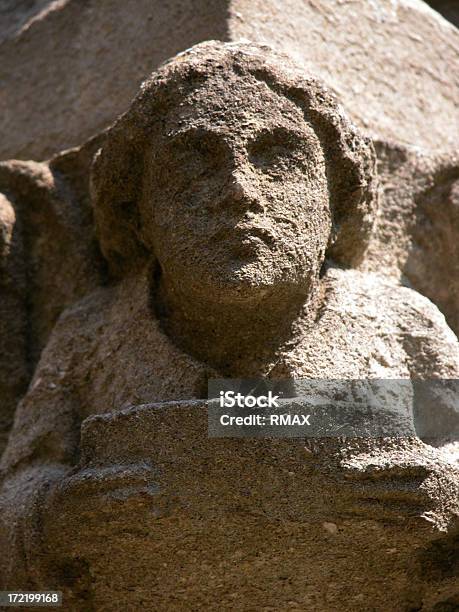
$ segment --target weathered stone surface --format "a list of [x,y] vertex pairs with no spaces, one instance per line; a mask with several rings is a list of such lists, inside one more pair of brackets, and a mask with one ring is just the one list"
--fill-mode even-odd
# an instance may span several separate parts
[[0,312],[0,343],[2,347],[0,358],[0,454],[3,449],[17,402],[24,394],[42,350],[59,315],[63,310],[102,282],[104,267],[95,238],[87,184],[88,180],[88,165],[94,153],[91,142],[87,146],[54,159],[51,164],[13,161],[0,163],[0,283],[1,289]]
[[27,328],[26,291],[26,279],[24,261],[24,246],[20,223],[17,219],[13,205],[4,195],[0,193],[0,343],[1,347],[0,356],[0,455],[6,443],[8,433],[11,427],[16,406],[18,400],[25,392],[30,375],[28,365],[26,348]]
[[317,75],[338,95],[348,114],[361,128],[380,138],[436,149],[456,147],[459,139],[458,88],[454,76],[459,60],[459,31],[433,11],[421,0],[386,0],[355,2],[351,0],[313,0],[306,2],[268,0],[268,2],[236,0],[232,6],[235,12],[230,31],[233,37],[245,36],[250,40],[266,42],[287,53],[304,65],[307,71]]
[[[458,473],[449,444],[435,449],[417,439],[317,441],[311,448],[289,441],[217,441],[207,439],[202,401],[209,376],[291,378],[459,378],[459,342],[431,301],[399,283],[395,272],[384,277],[372,271],[365,251],[381,244],[391,215],[380,218],[375,239],[370,238],[376,211],[376,158],[371,142],[352,125],[330,93],[286,58],[258,45],[207,43],[176,57],[148,80],[126,113],[101,138],[91,172],[91,195],[99,242],[108,265],[109,281],[66,309],[54,327],[27,394],[20,403],[10,441],[2,459],[0,546],[8,553],[0,558],[3,584],[21,588],[60,588],[73,609],[135,607],[154,610],[180,609],[184,601],[193,608],[249,609],[260,604],[282,609],[290,605],[317,610],[355,610],[361,600],[373,610],[431,609],[453,604],[455,579],[444,565],[457,543]],[[85,199],[88,166],[75,151],[52,162],[50,169],[79,177],[68,189]],[[428,180],[418,183],[428,215],[431,200]],[[389,262],[396,272],[407,253],[404,243]],[[390,162],[396,175],[403,175],[404,150],[395,164],[392,145]],[[272,592],[274,578],[289,585]],[[387,203],[407,223],[396,201]],[[322,525],[336,524],[335,534]],[[205,587],[196,575],[209,577]]]
[[41,13],[46,6],[52,3],[52,0],[2,0],[0,7],[0,15],[1,19],[0,32],[0,42],[16,37],[21,31],[33,18]]
[[65,148],[76,146],[112,122],[127,106],[142,80],[165,59],[197,42],[209,39],[228,40],[246,39],[267,43],[291,55],[338,93],[352,119],[360,126],[379,137],[432,148],[456,146],[459,139],[459,89],[454,76],[459,72],[459,32],[420,0],[380,0],[376,2],[348,0],[215,0],[211,3],[204,0],[130,1],[61,0],[47,3],[16,3],[14,17],[5,21],[4,39],[0,46],[2,90],[0,102],[0,128],[3,135],[0,145],[0,157],[43,160]]
[[378,170],[381,182],[381,204],[375,229],[365,263],[366,268],[374,271],[383,270],[385,274],[391,275],[419,291],[438,305],[452,328],[459,334],[459,160],[457,155],[436,154],[417,148],[410,148],[379,141],[376,146],[379,161]]
[[2,91],[0,105],[2,141],[0,158],[46,159],[66,148],[77,146],[110,124],[128,105],[143,79],[164,60],[195,43],[212,38],[225,39],[227,30],[226,20],[227,0],[215,0],[210,4],[205,0],[177,0],[167,1],[135,0],[128,3],[118,0],[61,0],[50,2],[15,34],[0,45]]
[[[113,0],[108,4],[66,0],[58,2],[38,2],[6,3],[4,7],[3,43],[0,49],[4,79],[2,110],[4,156],[41,159],[70,145],[80,145],[84,139],[112,121],[119,112],[124,111],[142,78],[167,57],[202,38],[236,39],[242,37],[264,41],[291,54],[311,72],[319,75],[335,91],[356,123],[385,141],[382,165],[393,141],[395,159],[402,141],[424,147],[424,155],[430,157],[429,148],[447,148],[458,141],[458,86],[450,76],[456,74],[459,33],[420,1],[346,2],[278,2],[248,3],[243,0],[213,3],[211,12],[206,3],[180,1],[161,3],[153,11],[151,2],[120,3]],[[457,331],[459,315],[454,224],[454,207],[447,198],[435,223],[437,234],[447,239],[435,249],[433,266],[424,216],[418,211],[414,216],[419,222],[415,228],[411,222],[404,225],[408,233],[403,236],[394,223],[385,228],[384,241],[379,241],[374,261],[387,260],[402,248],[407,265],[399,258],[400,268],[392,271],[398,276],[402,272],[412,285],[433,300],[447,317],[448,323]],[[412,155],[414,166],[410,169],[405,161],[404,176],[398,176],[398,187],[394,191],[395,177],[388,175],[388,213],[403,200],[406,219],[415,202],[402,194],[420,181],[422,174]],[[55,319],[60,307],[58,299],[53,306]],[[387,203],[383,200],[381,208],[384,216]],[[301,44],[304,39],[314,44]]]
[[[196,609],[250,610],[269,606],[276,610],[291,608],[321,610],[360,610],[363,601],[375,610],[428,609],[455,596],[454,577],[448,578],[447,558],[454,552],[455,540],[438,535],[435,544],[426,545],[426,539],[436,539],[435,530],[416,516],[423,503],[428,505],[429,487],[436,487],[451,467],[432,455],[421,467],[414,451],[413,481],[423,482],[416,493],[405,492],[405,502],[401,505],[393,474],[387,483],[381,477],[377,493],[362,458],[350,465],[344,452],[340,459],[341,469],[328,465],[328,455],[300,440],[212,440],[207,437],[206,405],[197,401],[154,404],[88,419],[82,428],[82,458],[80,471],[68,477],[54,493],[46,510],[45,531],[48,542],[56,542],[46,553],[66,564],[72,581],[64,586],[64,598],[73,609],[138,607],[155,610]],[[375,458],[389,470],[394,455],[387,449]],[[406,470],[413,447],[405,453]]]

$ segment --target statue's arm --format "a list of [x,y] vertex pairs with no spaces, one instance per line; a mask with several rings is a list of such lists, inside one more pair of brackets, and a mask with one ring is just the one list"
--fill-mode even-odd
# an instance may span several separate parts
[[408,308],[407,332],[404,338],[404,347],[408,359],[414,394],[413,402],[416,431],[420,438],[436,446],[441,446],[446,443],[459,442],[459,341],[447,324],[445,318],[436,306],[426,298],[415,292],[410,292],[411,298]]
[[414,291],[403,289],[404,294],[409,297],[405,299],[406,306],[403,318],[404,336],[404,348],[409,360],[409,366],[411,377],[416,379],[459,379],[459,342],[457,337],[448,325],[443,314],[429,299]]
[[39,582],[40,571],[34,567],[40,558],[39,551],[42,545],[42,534],[43,512],[48,494],[72,469],[77,461],[79,444],[80,412],[75,366],[78,353],[76,349],[81,340],[81,317],[71,308],[61,316],[44,351],[28,391],[18,406],[12,431],[1,462],[0,499],[0,548],[2,552],[0,563],[0,582],[4,588],[28,587],[32,575]]
[[126,465],[119,461],[105,467],[80,465],[80,437],[81,425],[91,408],[91,399],[88,388],[92,354],[97,354],[98,337],[103,336],[112,297],[111,289],[100,289],[67,310],[62,314],[44,351],[28,392],[18,407],[15,422],[7,448],[2,460],[2,478],[0,488],[0,583],[7,589],[28,588],[32,590],[49,588],[53,581],[49,570],[57,567],[79,549],[82,539],[88,537],[88,507],[92,521],[105,523],[107,518],[107,505],[116,494],[113,490],[123,489],[120,495],[129,495],[123,506],[135,513],[138,494],[143,497],[146,484],[152,477],[150,467],[142,462]]
[[[451,445],[441,446],[450,440],[441,440],[446,428],[450,433],[458,419],[459,344],[456,337],[447,325],[443,316],[430,301],[412,290],[386,286],[384,301],[392,306],[393,317],[388,332],[397,337],[402,347],[414,392],[413,399],[417,437],[396,436],[381,438],[335,440],[336,453],[323,454],[334,476],[339,482],[345,510],[356,515],[399,521],[419,521],[419,529],[448,530],[459,520],[459,473],[451,455]],[[435,446],[431,437],[436,435]],[[421,399],[420,390],[425,394]]]

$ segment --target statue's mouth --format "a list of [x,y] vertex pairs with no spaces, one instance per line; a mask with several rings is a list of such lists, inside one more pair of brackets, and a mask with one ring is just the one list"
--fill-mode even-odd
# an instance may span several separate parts
[[243,245],[253,245],[254,247],[262,245],[270,247],[274,245],[276,237],[275,232],[269,226],[265,226],[249,224],[239,224],[234,228],[238,237]]

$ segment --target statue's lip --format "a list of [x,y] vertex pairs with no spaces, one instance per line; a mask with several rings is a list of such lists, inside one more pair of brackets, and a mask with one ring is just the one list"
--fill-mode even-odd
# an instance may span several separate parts
[[249,241],[253,238],[260,240],[267,245],[272,245],[275,240],[275,233],[271,228],[264,226],[249,224],[237,224],[234,229],[241,236],[244,242]]

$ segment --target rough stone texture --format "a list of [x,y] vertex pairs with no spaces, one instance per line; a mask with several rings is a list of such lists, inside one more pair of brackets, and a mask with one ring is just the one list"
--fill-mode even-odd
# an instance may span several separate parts
[[380,138],[436,149],[456,147],[459,139],[458,90],[456,77],[459,58],[459,31],[420,0],[386,0],[355,2],[351,0],[312,0],[308,2],[265,0],[254,1],[236,0],[232,5],[234,18],[230,25],[230,32],[233,38],[242,36],[249,39],[268,43],[292,56],[310,72],[318,76],[337,94],[349,115],[360,127]]
[[88,189],[88,165],[94,152],[91,142],[76,153],[70,152],[54,159],[51,164],[12,161],[0,163],[0,210],[0,284],[1,288],[0,313],[0,343],[2,347],[0,358],[0,452],[2,452],[18,400],[24,394],[41,352],[58,317],[64,308],[101,283],[104,273],[104,267],[95,238]]
[[[448,562],[458,541],[441,535],[417,516],[421,508],[428,504],[429,492],[440,472],[443,483],[450,467],[419,449],[424,458],[421,466],[415,444],[404,454],[404,470],[413,476],[397,491],[393,486],[400,464],[393,465],[393,449],[349,463],[344,452],[339,458],[340,467],[329,463],[329,455],[298,440],[212,440],[207,437],[206,407],[200,402],[175,402],[150,405],[88,419],[83,426],[81,466],[54,491],[46,509],[44,530],[49,544],[45,553],[54,569],[57,583],[63,585],[59,573],[65,566],[67,579],[63,587],[66,604],[74,610],[146,609],[150,610],[217,609],[229,610],[288,609],[331,611],[431,609],[455,601],[456,581]],[[367,472],[369,462],[381,462],[391,475],[389,485],[382,476],[376,484]],[[412,494],[409,486],[422,483]]]
[[[342,0],[262,0],[219,0],[210,7],[205,1],[173,0],[166,3],[140,0],[128,4],[114,0],[102,3],[86,0],[35,1],[3,2],[0,51],[3,88],[0,100],[0,123],[4,137],[0,146],[0,158],[44,159],[67,147],[77,145],[112,122],[127,106],[143,78],[168,57],[198,41],[211,38],[233,41],[242,37],[267,43],[295,57],[309,73],[318,75],[339,97],[347,112],[358,125],[385,143],[383,163],[393,142],[395,160],[402,143],[422,147],[426,156],[432,155],[428,150],[456,148],[459,140],[459,87],[454,75],[459,74],[459,32],[420,0],[384,0],[377,2]],[[453,200],[447,197],[434,223],[439,235],[447,239],[435,250],[434,267],[424,218],[418,211],[415,216],[420,224],[397,242],[401,233],[391,223],[390,250],[383,242],[375,260],[390,258],[408,239],[413,247],[404,257],[411,260],[401,271],[413,286],[433,300],[447,317],[449,323],[457,332],[459,316],[455,240],[449,222],[455,218]],[[409,189],[407,181],[419,182],[418,168],[416,163],[400,180],[397,194]],[[430,2],[432,6],[453,22],[454,3]],[[389,193],[387,214],[389,219],[394,203]],[[404,197],[407,210],[413,210],[414,201]],[[394,184],[394,177],[389,176],[389,192]],[[452,287],[445,297],[445,287]]]
[[459,162],[457,155],[436,154],[417,148],[410,148],[379,141],[376,145],[378,157],[378,170],[381,182],[381,204],[375,229],[366,260],[367,269],[375,271],[383,269],[385,274],[398,278],[405,284],[413,287],[438,305],[452,329],[459,333]]
[[432,148],[456,146],[459,139],[459,90],[456,76],[459,72],[459,32],[420,0],[303,0],[207,0],[132,1],[60,0],[33,3],[8,1],[0,47],[2,91],[0,102],[0,158],[45,159],[65,148],[76,146],[112,122],[127,106],[142,80],[165,59],[197,42],[209,39],[228,40],[248,39],[267,43],[291,55],[338,93],[349,114],[357,124],[380,137]]
[[27,365],[26,350],[27,316],[25,296],[26,292],[26,280],[25,276],[23,242],[19,223],[16,217],[15,211],[11,203],[5,196],[0,194],[0,343],[2,348],[0,354],[0,454],[6,443],[7,435],[11,427],[14,413],[18,399],[24,394],[30,374]]
[[0,15],[1,19],[0,36],[0,42],[13,38],[18,35],[25,26],[38,14],[42,12],[45,7],[51,3],[51,0],[3,0],[0,4]]
[[[140,0],[127,4],[118,0],[100,3],[93,0],[25,1],[12,3],[7,0],[1,6],[0,48],[2,88],[0,99],[0,125],[4,136],[0,145],[0,157],[43,160],[67,147],[78,145],[113,121],[128,105],[143,78],[164,60],[196,42],[211,38],[226,40],[248,39],[265,42],[293,56],[311,73],[319,76],[339,97],[352,119],[369,133],[386,143],[384,159],[388,157],[388,143],[394,143],[394,159],[402,143],[423,147],[428,157],[430,149],[455,149],[459,140],[459,87],[454,75],[459,74],[459,32],[420,0],[385,0],[374,2],[335,0],[262,0],[219,0],[210,7],[205,1],[173,0],[165,3]],[[448,223],[454,216],[453,206],[447,212],[447,198],[435,223],[439,235],[448,237],[446,243],[439,244],[433,268],[425,222],[415,213],[421,224],[410,229],[411,252],[409,270],[402,266],[401,271],[413,286],[433,300],[447,317],[449,323],[457,332],[459,316],[455,240]],[[433,7],[455,24],[455,2],[430,2]],[[401,233],[392,225],[391,247],[398,252],[407,235],[399,243],[393,239]],[[405,169],[415,184],[419,181],[416,162],[411,170]],[[391,258],[391,250],[384,245],[378,257]],[[408,189],[404,176],[396,193]],[[389,197],[388,215],[392,214],[393,198]],[[414,208],[404,197],[408,211]],[[452,287],[445,297],[445,287]]]
[[118,0],[55,0],[48,3],[17,31],[0,45],[2,91],[0,105],[2,141],[0,158],[11,158],[44,160],[66,148],[77,146],[110,124],[128,105],[143,79],[163,61],[180,51],[202,40],[227,38],[227,0],[172,0],[166,1],[134,0],[128,3]]
[[[41,168],[81,178],[65,182],[76,199],[88,197],[84,178],[92,148],[101,145],[91,171],[91,194],[101,249],[108,263],[109,281],[66,309],[54,327],[28,391],[18,408],[14,429],[2,460],[0,567],[4,588],[60,588],[72,610],[135,608],[154,610],[214,608],[250,610],[261,605],[276,609],[353,610],[455,609],[457,577],[450,560],[457,545],[459,486],[451,444],[434,448],[417,439],[301,442],[208,440],[202,399],[209,376],[266,376],[272,378],[459,378],[459,342],[431,301],[396,281],[406,244],[393,254],[393,276],[376,274],[364,252],[381,244],[392,216],[381,213],[373,240],[370,235],[376,211],[375,154],[371,143],[352,126],[334,99],[320,83],[268,49],[254,45],[206,43],[172,60],[147,81],[129,109],[99,141],[88,145],[80,164],[80,152],[69,153]],[[429,160],[419,160],[427,175],[406,194],[407,203],[419,199],[424,216],[430,214],[441,182],[439,203],[454,197],[454,173],[447,171],[429,184]],[[393,145],[385,167],[401,177],[408,154],[402,148],[396,165]],[[408,223],[393,201],[393,215]]]

